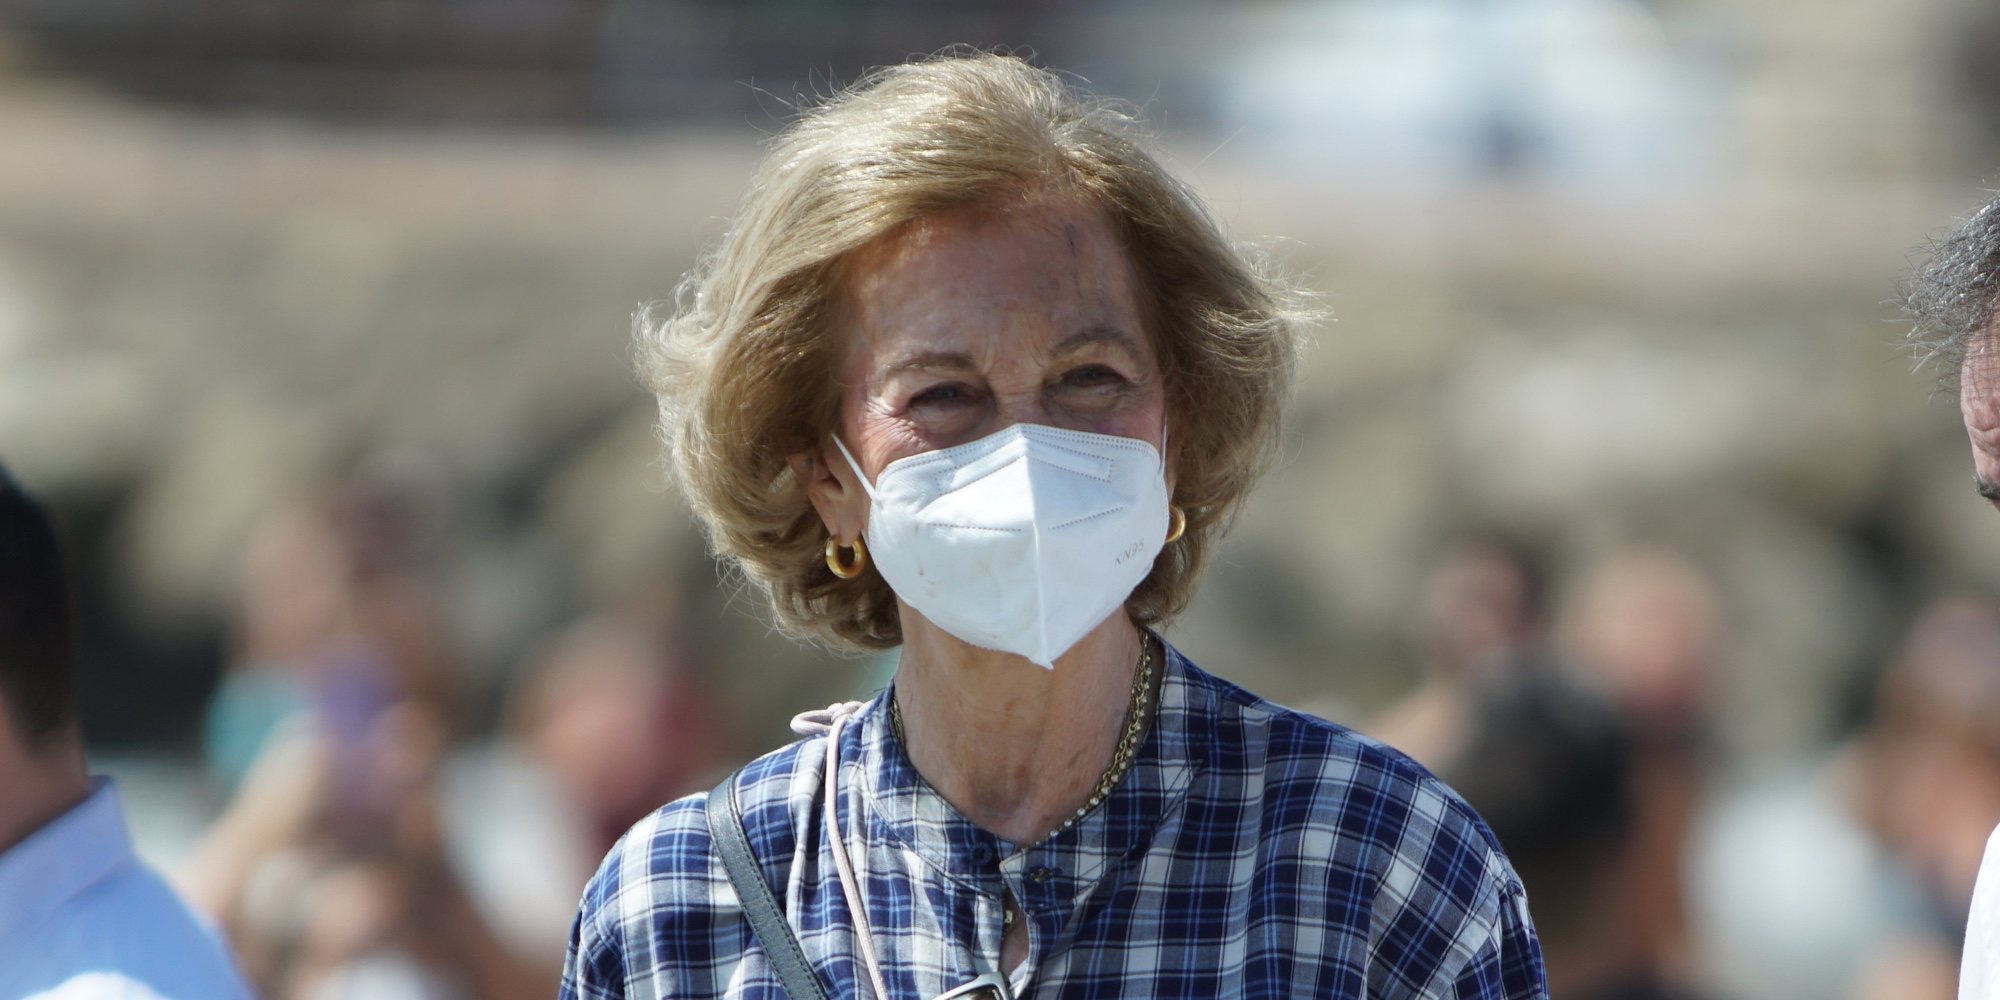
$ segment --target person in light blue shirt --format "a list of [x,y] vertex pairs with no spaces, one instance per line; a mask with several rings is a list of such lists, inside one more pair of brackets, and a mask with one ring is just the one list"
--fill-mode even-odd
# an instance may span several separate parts
[[231,1000],[251,995],[221,943],[164,882],[134,854],[114,787],[107,779],[88,777],[74,702],[69,599],[54,534],[40,506],[0,466],[0,1000]]

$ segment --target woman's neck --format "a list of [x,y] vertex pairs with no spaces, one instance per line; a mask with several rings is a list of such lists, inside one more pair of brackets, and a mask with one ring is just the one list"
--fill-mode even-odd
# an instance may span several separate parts
[[895,681],[907,753],[923,777],[961,813],[981,827],[1013,843],[1031,844],[1057,828],[1085,803],[1112,760],[1130,704],[1134,670],[1141,652],[1142,634],[1121,611],[1108,618],[1045,670],[1018,656],[971,646],[942,631],[906,607],[903,611],[905,641]]

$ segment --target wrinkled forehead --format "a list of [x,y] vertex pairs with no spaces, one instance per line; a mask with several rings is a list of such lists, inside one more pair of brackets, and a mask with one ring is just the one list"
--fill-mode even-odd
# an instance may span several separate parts
[[2000,345],[1989,328],[1968,344],[1960,369],[1958,382],[1960,411],[1965,431],[1972,446],[1975,478],[1982,496],[2000,503],[2000,466]]
[[1045,197],[963,207],[919,217],[855,252],[845,261],[838,290],[837,325],[844,330],[848,358],[891,341],[950,342],[992,327],[1006,327],[1022,317],[1041,317],[1053,333],[1065,335],[1096,328],[1119,329],[1153,348],[1148,289],[1115,219],[1100,207],[1073,197]]
[[1996,415],[2000,415],[2000,325],[1990,320],[1969,335],[1957,375],[1962,403],[1968,407],[1968,419],[1971,406],[1984,402],[1985,407],[1996,408]]
[[2000,310],[1996,313],[1977,323],[1965,334],[1965,349],[1961,365],[1968,369],[1977,365],[1992,373],[2000,374]]
[[853,292],[857,279],[889,267],[907,266],[910,262],[997,240],[1017,241],[1023,238],[1060,241],[1069,254],[1130,263],[1131,248],[1123,228],[1111,209],[1081,191],[1051,183],[962,204],[947,206],[910,217],[848,254],[841,264],[847,292]]

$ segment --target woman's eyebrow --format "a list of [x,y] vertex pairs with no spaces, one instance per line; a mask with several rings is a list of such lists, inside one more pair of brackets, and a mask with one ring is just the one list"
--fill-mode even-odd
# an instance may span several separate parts
[[[960,372],[976,370],[978,366],[970,353],[958,351],[920,350],[896,357],[879,367],[870,381],[870,385],[878,385],[895,375],[913,371],[942,372]],[[1138,340],[1126,331],[1108,323],[1094,322],[1057,343],[1050,353],[1057,356],[1097,344],[1108,344],[1137,354]]]
[[895,375],[911,371],[959,372],[977,369],[971,354],[964,352],[924,350],[900,356],[881,366],[871,380],[871,385],[878,385]]
[[1059,355],[1095,344],[1108,343],[1137,353],[1137,340],[1131,334],[1113,325],[1103,322],[1094,322],[1083,329],[1065,338],[1055,346],[1052,353]]

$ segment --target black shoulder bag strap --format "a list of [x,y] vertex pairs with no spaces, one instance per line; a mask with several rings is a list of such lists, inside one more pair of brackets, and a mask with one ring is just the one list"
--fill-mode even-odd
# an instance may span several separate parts
[[714,846],[728,874],[753,933],[765,951],[786,993],[794,1000],[827,1000],[828,995],[809,963],[753,853],[744,828],[736,790],[738,773],[733,773],[708,793],[707,818]]

